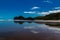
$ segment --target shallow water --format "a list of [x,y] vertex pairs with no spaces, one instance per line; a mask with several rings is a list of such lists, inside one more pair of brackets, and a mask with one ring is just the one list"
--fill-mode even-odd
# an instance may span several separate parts
[[59,29],[56,25],[55,27],[47,25],[44,23],[37,23],[31,22],[33,23],[24,22],[23,24],[11,22],[0,22],[0,40],[60,40],[60,27]]

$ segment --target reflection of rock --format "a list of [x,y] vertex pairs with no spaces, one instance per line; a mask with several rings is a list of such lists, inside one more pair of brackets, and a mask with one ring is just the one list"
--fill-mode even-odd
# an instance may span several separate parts
[[22,21],[13,21],[16,23],[23,24],[25,22],[32,23],[32,20],[27,21],[29,20],[25,21],[24,20]]
[[23,21],[13,21],[16,23],[23,24],[25,22]]
[[32,23],[32,21],[28,21],[28,23]]
[[45,24],[51,26],[60,26],[60,22],[34,22],[40,24]]
[[53,26],[60,26],[60,23],[45,23],[46,25]]

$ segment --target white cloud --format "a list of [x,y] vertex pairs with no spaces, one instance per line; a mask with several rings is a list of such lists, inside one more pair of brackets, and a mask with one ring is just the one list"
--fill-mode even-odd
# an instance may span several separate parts
[[30,9],[32,10],[39,9],[40,7],[35,6]]
[[60,7],[56,7],[53,9],[60,9]]
[[24,11],[24,13],[29,14],[37,14],[35,13],[39,14],[42,14],[47,15],[51,13],[55,13],[60,12],[60,10],[51,10],[47,12],[43,12],[31,11]]
[[51,10],[53,11],[43,12],[38,12],[38,14],[42,14],[47,15],[51,13],[55,13],[60,12],[60,10]]
[[45,14],[46,15],[50,13],[47,12],[41,12],[37,14]]
[[37,13],[34,11],[24,11],[24,13],[31,14]]
[[55,13],[60,12],[60,10],[52,10],[54,11],[49,11],[49,13]]
[[52,1],[46,0],[47,1],[42,1],[48,3],[54,3]]

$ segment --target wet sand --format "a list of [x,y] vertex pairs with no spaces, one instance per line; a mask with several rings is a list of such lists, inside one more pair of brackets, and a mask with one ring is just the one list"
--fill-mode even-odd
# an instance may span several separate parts
[[34,34],[30,32],[27,30],[26,30],[22,32],[14,32],[4,33],[2,37],[0,37],[0,40],[60,40],[60,35],[59,34],[51,33],[47,34],[49,33],[42,33]]
[[33,23],[28,23],[26,22],[22,24],[18,24],[17,22],[17,24],[13,22],[0,22],[0,40],[60,40],[60,28],[57,28],[57,25],[56,27],[50,26],[40,23],[41,24]]

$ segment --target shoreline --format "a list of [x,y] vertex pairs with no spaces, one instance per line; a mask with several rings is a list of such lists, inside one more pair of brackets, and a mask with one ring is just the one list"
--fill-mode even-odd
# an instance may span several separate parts
[[35,20],[33,21],[40,22],[60,22],[60,20]]
[[0,22],[9,21],[28,21],[39,22],[60,22],[60,20],[0,20]]

